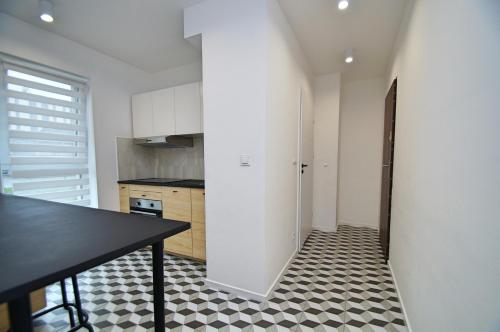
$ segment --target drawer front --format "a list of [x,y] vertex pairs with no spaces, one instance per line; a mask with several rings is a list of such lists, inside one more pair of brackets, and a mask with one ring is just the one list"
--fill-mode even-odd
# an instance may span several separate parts
[[191,222],[191,200],[190,189],[184,188],[179,188],[165,187],[163,193],[163,218],[168,219]]
[[129,213],[130,213],[129,194],[129,189],[128,185],[119,185],[119,194],[120,208],[120,212]]
[[162,194],[157,192],[151,192],[134,190],[130,190],[130,197],[135,198],[140,198],[156,200],[161,200],[162,198]]
[[193,257],[198,259],[205,260],[206,260],[206,245],[205,228],[205,224],[201,223],[192,223],[193,249]]
[[129,185],[129,188],[132,192],[132,190],[136,191],[151,192],[161,193],[162,191],[162,187],[158,186],[139,185]]
[[192,221],[194,222],[201,223],[205,223],[205,190],[203,189],[191,189],[192,211]]
[[186,256],[192,256],[193,253],[192,248],[192,233],[190,229],[185,231],[164,240],[164,249],[169,252],[180,254]]

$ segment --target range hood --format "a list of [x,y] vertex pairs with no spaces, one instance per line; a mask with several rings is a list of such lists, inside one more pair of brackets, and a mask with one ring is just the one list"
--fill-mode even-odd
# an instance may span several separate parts
[[175,148],[193,147],[193,138],[191,137],[173,135],[171,136],[162,136],[156,137],[142,138],[134,139],[134,143],[140,145],[150,147]]

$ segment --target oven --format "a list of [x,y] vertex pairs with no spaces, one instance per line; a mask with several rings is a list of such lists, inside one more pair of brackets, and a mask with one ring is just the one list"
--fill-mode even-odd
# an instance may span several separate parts
[[160,200],[156,200],[137,198],[130,198],[130,214],[138,214],[150,216],[159,218],[163,218],[163,214],[162,201]]

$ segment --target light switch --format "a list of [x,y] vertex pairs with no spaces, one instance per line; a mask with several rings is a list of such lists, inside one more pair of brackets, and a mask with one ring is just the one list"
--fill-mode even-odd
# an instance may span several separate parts
[[240,166],[245,167],[251,166],[250,165],[250,159],[249,155],[240,155]]

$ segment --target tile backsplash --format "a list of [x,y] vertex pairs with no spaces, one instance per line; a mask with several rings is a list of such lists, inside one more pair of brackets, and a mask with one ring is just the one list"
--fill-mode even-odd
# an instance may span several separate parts
[[158,148],[146,147],[134,144],[132,138],[125,138],[117,137],[117,153],[118,175],[119,180],[125,180],[145,178],[170,178],[193,179],[204,179],[204,160],[203,137],[194,137],[194,146],[190,148]]

